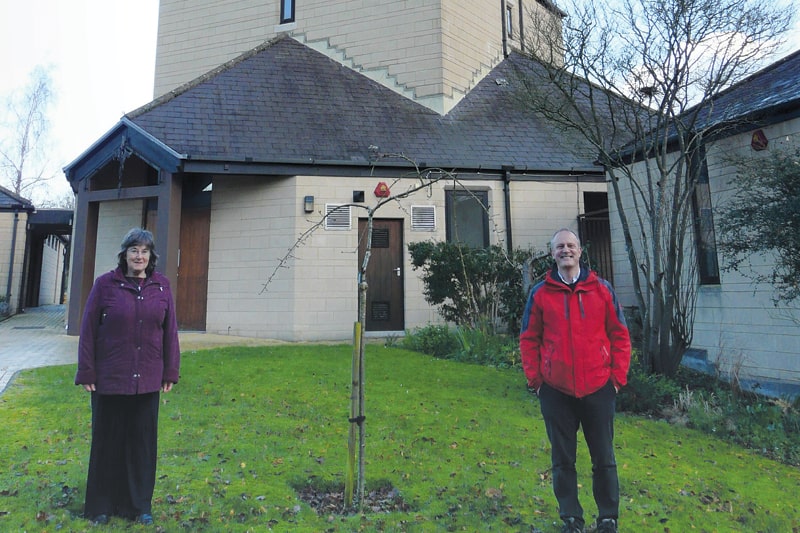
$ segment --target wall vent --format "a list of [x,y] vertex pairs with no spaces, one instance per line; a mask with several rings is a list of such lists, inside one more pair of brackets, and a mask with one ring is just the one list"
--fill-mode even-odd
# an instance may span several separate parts
[[435,206],[417,206],[411,205],[411,229],[417,231],[434,231],[436,228]]

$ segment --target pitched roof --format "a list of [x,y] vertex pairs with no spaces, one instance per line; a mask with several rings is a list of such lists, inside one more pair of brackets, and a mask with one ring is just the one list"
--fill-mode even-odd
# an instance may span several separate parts
[[32,212],[35,208],[31,201],[24,198],[16,194],[7,188],[0,186],[0,210],[15,210],[24,209]]
[[790,111],[800,109],[800,51],[797,51],[768,66],[713,97],[711,103],[707,103],[698,118],[698,123],[710,128],[721,123],[741,120],[756,120]]
[[408,99],[286,36],[268,43],[127,115],[128,119],[169,148],[191,160],[370,165],[374,154],[371,145],[381,153],[403,154],[421,166],[451,169],[498,169],[509,166],[534,172],[601,171],[593,165],[594,151],[577,136],[570,136],[540,117],[519,109],[504,78],[511,76],[510,60],[505,60],[471,90],[451,112],[443,116]]

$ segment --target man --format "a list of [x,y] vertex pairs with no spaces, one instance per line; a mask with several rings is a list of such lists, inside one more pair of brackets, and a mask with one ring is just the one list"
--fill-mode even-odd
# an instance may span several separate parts
[[551,241],[551,252],[556,264],[544,280],[532,288],[523,316],[520,344],[523,367],[529,388],[538,396],[551,448],[553,490],[558,503],[563,533],[583,532],[585,523],[579,499],[576,467],[577,431],[581,426],[591,456],[593,495],[598,508],[597,532],[616,532],[619,509],[619,485],[613,444],[615,397],[620,388],[626,384],[631,354],[630,338],[620,306],[610,285],[580,263],[581,249],[579,238],[569,228],[556,231]]

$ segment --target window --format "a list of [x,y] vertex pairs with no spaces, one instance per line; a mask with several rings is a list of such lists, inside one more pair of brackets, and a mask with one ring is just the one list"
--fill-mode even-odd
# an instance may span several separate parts
[[447,190],[445,198],[446,236],[447,242],[456,242],[478,248],[489,247],[488,191],[462,190]]
[[719,267],[717,257],[717,252],[707,165],[705,151],[701,148],[698,155],[699,162],[694,162],[693,171],[698,173],[693,198],[694,225],[700,283],[703,285],[720,283]]
[[514,27],[513,23],[514,15],[514,9],[512,5],[506,4],[505,15],[506,34],[509,39],[514,39]]
[[281,0],[280,24],[295,22],[295,0]]

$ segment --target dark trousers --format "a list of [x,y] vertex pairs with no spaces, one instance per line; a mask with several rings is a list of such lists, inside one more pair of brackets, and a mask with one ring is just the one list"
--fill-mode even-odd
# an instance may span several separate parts
[[151,514],[151,504],[155,483],[157,456],[157,436],[159,392],[139,395],[102,395],[92,392],[92,440],[88,473],[84,515],[89,519],[101,514],[134,518],[142,514]]
[[577,442],[577,430],[581,427],[590,453],[592,465],[592,483],[593,495],[599,511],[598,519],[617,518],[619,511],[619,484],[613,444],[616,390],[610,381],[606,386],[591,395],[581,398],[572,397],[544,384],[539,391],[540,404],[551,448],[553,489],[558,503],[561,518],[574,517],[583,522],[583,510],[579,502],[576,464]]

